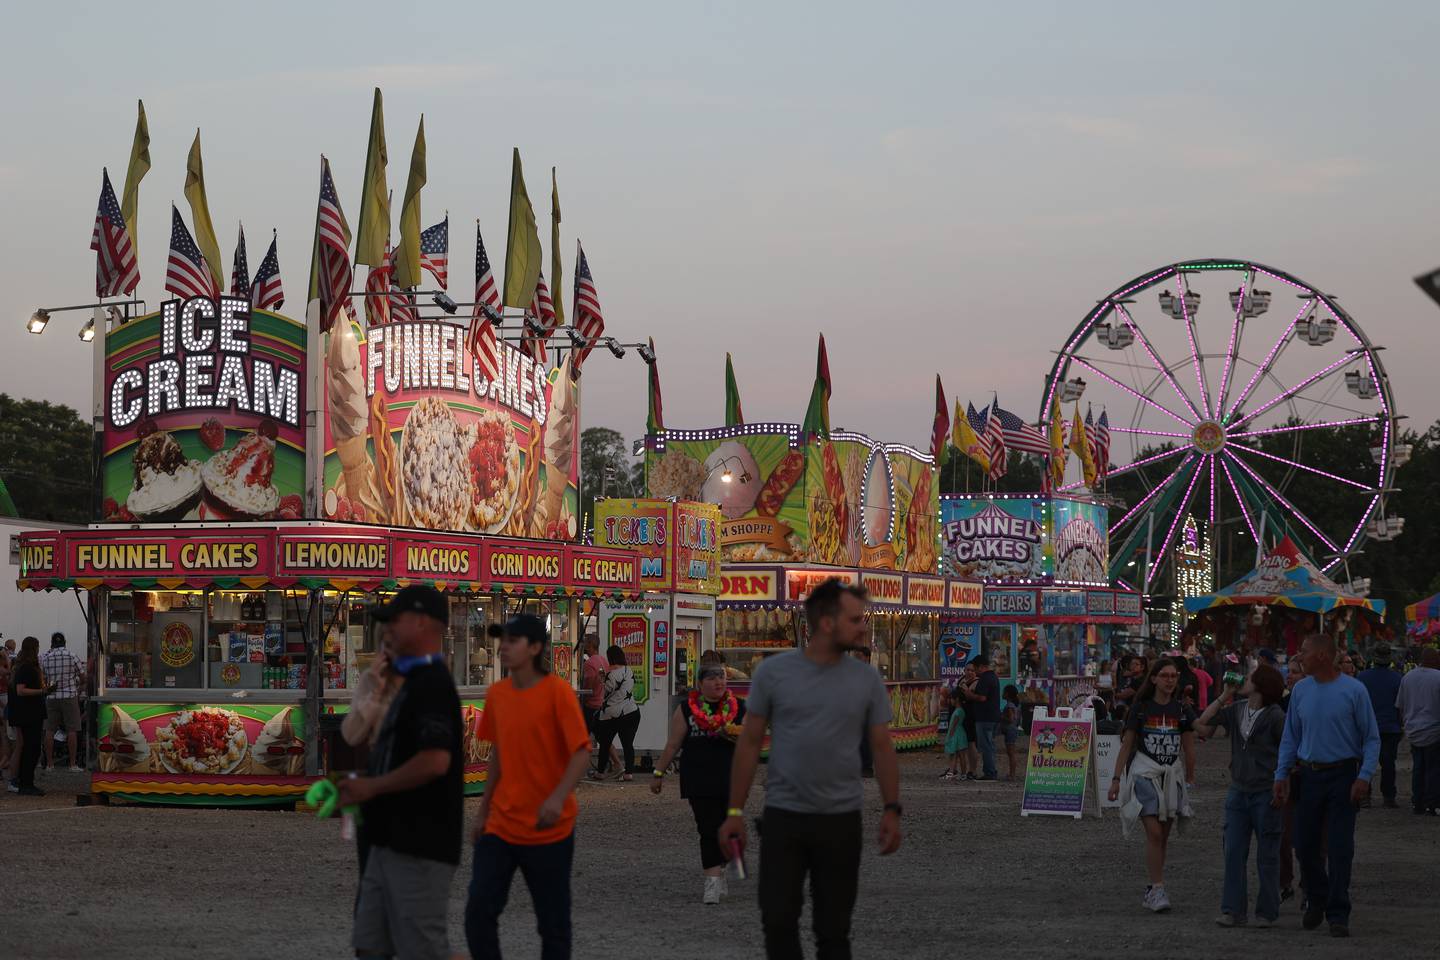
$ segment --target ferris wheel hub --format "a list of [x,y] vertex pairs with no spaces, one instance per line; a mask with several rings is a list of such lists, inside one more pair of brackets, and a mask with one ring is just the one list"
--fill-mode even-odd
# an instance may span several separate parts
[[1196,425],[1192,434],[1192,440],[1195,450],[1204,455],[1214,455],[1220,453],[1226,443],[1226,432],[1224,427],[1218,420],[1208,419]]

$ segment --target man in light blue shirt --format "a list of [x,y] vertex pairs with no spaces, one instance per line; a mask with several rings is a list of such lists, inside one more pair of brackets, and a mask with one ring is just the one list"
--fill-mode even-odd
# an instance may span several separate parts
[[1293,767],[1297,773],[1296,842],[1307,899],[1302,924],[1312,930],[1328,919],[1332,937],[1349,937],[1349,884],[1354,853],[1354,833],[1357,807],[1367,797],[1380,754],[1380,736],[1369,694],[1361,683],[1337,670],[1335,638],[1318,633],[1306,638],[1301,653],[1307,675],[1292,691],[1275,774],[1274,793],[1276,804],[1285,804],[1289,794],[1289,776]]

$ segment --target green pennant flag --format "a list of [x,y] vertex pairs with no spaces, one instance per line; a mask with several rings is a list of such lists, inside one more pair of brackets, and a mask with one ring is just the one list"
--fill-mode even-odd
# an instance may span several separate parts
[[725,380],[725,427],[743,425],[744,421],[742,407],[734,372],[731,355],[727,352],[726,357]]
[[802,431],[828,439],[830,430],[829,402],[831,395],[831,382],[826,348],[823,333],[819,338],[816,376],[812,392],[802,425]]

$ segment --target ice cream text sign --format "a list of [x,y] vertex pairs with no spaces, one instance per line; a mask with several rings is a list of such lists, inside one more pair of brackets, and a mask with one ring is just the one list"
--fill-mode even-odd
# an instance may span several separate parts
[[106,331],[103,388],[104,416],[101,519],[116,521],[299,519],[303,509],[305,446],[306,329],[303,324],[272,312],[252,310],[243,298],[197,298],[167,301],[159,311]]

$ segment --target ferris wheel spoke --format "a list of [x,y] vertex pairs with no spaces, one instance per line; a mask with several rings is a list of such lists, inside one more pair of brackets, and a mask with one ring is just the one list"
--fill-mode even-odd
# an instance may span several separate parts
[[1142,510],[1148,505],[1164,490],[1176,481],[1178,477],[1182,476],[1194,455],[1192,451],[1184,451],[1187,457],[1170,476],[1158,484],[1113,525],[1112,531],[1117,531],[1124,526],[1131,520],[1139,516]]
[[1203,356],[1199,348],[1194,318],[1189,310],[1186,295],[1188,293],[1184,271],[1177,271],[1176,278],[1177,287],[1190,348],[1192,361],[1197,379],[1204,419],[1210,419],[1210,408],[1208,390],[1204,369]]
[[1217,484],[1215,462],[1215,457],[1211,455],[1207,457],[1209,469],[1209,502],[1208,521],[1209,525],[1212,530],[1216,522],[1217,508]]
[[1255,387],[1270,370],[1287,344],[1291,341],[1291,334],[1295,327],[1318,300],[1312,297],[1302,303],[1302,307],[1292,322],[1284,328],[1264,360],[1256,370],[1245,388],[1230,407],[1223,418],[1227,424],[1241,409]]
[[1304,513],[1232,451],[1227,449],[1221,452],[1268,492],[1275,502],[1287,509],[1325,545],[1332,551],[1340,552],[1339,547],[1314,524]]
[[1231,441],[1226,444],[1230,449],[1243,451],[1281,464],[1288,467],[1296,468],[1333,481],[1351,486],[1369,493],[1377,492],[1374,487],[1312,467],[1294,460],[1287,459],[1250,446]]
[[1133,462],[1125,466],[1111,470],[1105,475],[1108,480],[1131,473],[1147,465],[1188,452],[1189,447],[1177,447],[1169,450],[1162,451]]
[[[1191,474],[1189,483],[1172,520],[1168,531],[1162,543],[1159,554],[1162,558],[1167,555],[1172,541],[1183,517],[1187,511],[1201,473],[1202,463],[1197,463]],[[1148,592],[1151,581],[1158,566],[1152,561],[1148,566],[1147,572],[1144,580],[1144,592]]]
[[1187,427],[1193,427],[1194,424],[1150,398],[1122,383],[1082,357],[1071,354],[1069,359],[1144,403]]
[[1239,438],[1264,436],[1335,427],[1379,423],[1383,422],[1383,417],[1375,416],[1365,416],[1355,418],[1309,423],[1293,424],[1270,428],[1236,432],[1227,432],[1227,437],[1232,440]]
[[1110,429],[1112,433],[1122,433],[1155,437],[1178,438],[1189,441],[1193,438],[1193,433],[1183,433],[1120,427],[1111,425]]
[[1343,356],[1326,367],[1308,377],[1298,384],[1283,391],[1277,396],[1261,406],[1233,421],[1230,426],[1237,427],[1253,420],[1265,412],[1301,393],[1309,387],[1321,381],[1334,372],[1355,361],[1358,357],[1367,355],[1362,351],[1347,351]]
[[1230,378],[1237,358],[1243,331],[1242,322],[1246,306],[1246,296],[1254,284],[1254,273],[1251,269],[1242,280],[1231,329],[1229,342],[1223,366],[1220,384],[1215,403],[1215,414],[1218,418],[1225,407],[1230,383]]
[[1204,419],[1193,403],[1181,388],[1170,372],[1169,367],[1162,361],[1145,335],[1122,304],[1115,302],[1115,309],[1139,342],[1152,362],[1168,382],[1197,421]]
[[1246,502],[1231,472],[1228,464],[1223,459],[1217,458],[1225,474],[1230,487],[1240,507],[1241,513],[1250,532],[1252,539],[1258,540],[1258,532],[1247,508]]

